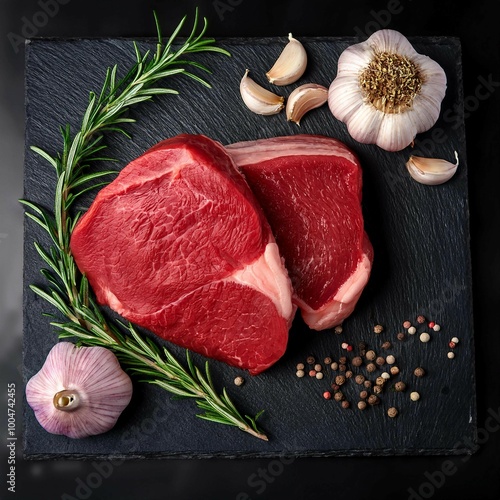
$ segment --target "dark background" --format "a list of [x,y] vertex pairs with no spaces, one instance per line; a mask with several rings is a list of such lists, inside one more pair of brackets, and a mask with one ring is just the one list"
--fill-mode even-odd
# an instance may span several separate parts
[[[72,461],[27,462],[22,459],[20,440],[17,445],[16,492],[12,497],[23,499],[119,498],[124,499],[222,499],[341,498],[366,499],[376,497],[383,499],[431,498],[440,499],[500,499],[500,428],[490,426],[492,413],[500,412],[498,373],[498,328],[500,261],[497,241],[500,206],[496,191],[500,185],[498,153],[500,96],[499,33],[496,13],[500,2],[476,1],[462,7],[451,1],[386,0],[379,2],[357,2],[313,1],[273,2],[242,0],[201,1],[195,2],[58,0],[58,12],[45,18],[38,15],[47,1],[0,0],[0,131],[1,158],[0,205],[0,377],[2,400],[0,468],[1,473],[0,498],[9,498],[5,480],[7,468],[5,441],[6,417],[6,383],[15,382],[18,390],[18,437],[21,433],[21,398],[24,391],[21,374],[22,242],[23,213],[17,200],[22,197],[24,130],[24,46],[18,41],[26,36],[87,37],[138,37],[155,35],[152,9],[157,11],[165,34],[169,33],[184,14],[192,15],[196,5],[209,22],[208,34],[215,37],[236,36],[282,36],[291,31],[296,36],[357,36],[364,38],[376,29],[387,27],[399,30],[408,36],[429,35],[459,36],[462,44],[466,127],[470,190],[471,234],[478,398],[478,441],[476,453],[470,457],[359,458],[299,459],[292,461],[227,459],[140,461],[110,464]],[[26,31],[28,23],[38,22],[34,32]],[[484,91],[484,81],[490,81],[491,91]]]

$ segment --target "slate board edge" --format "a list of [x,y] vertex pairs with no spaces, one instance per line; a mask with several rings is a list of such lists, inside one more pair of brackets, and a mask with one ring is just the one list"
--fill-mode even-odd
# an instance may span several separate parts
[[[471,337],[472,341],[470,347],[472,355],[470,360],[471,364],[471,384],[477,388],[476,350],[475,348],[476,336],[474,316],[474,296],[473,277],[472,254],[471,229],[470,204],[469,200],[470,188],[468,173],[467,148],[467,136],[464,132],[464,141],[463,148],[466,152],[467,172],[466,170],[467,186],[467,194],[464,205],[467,240],[466,245],[468,251],[467,274],[468,291],[470,298],[468,305],[469,316],[471,319]],[[473,432],[471,439],[474,448],[469,450],[469,454],[473,454],[477,449],[477,443],[478,437],[477,433],[478,425],[478,415],[477,390],[475,390],[470,403],[470,416]],[[454,39],[459,52],[457,68],[457,75],[459,83],[458,89],[459,101],[461,104],[461,118],[464,122],[464,90],[462,64],[462,47],[460,39],[458,37]]]
[[195,460],[200,459],[244,459],[309,458],[359,457],[432,456],[452,456],[471,455],[475,453],[476,447],[472,448],[458,448],[453,450],[445,449],[432,450],[424,449],[394,450],[358,450],[342,451],[320,452],[295,452],[273,453],[230,453],[226,452],[210,453],[160,453],[140,454],[136,453],[128,454],[73,454],[69,455],[61,454],[24,454],[23,458],[27,460],[37,461],[44,460],[58,460],[62,459],[67,460],[83,461],[94,460],[122,460],[151,459],[167,459],[171,460],[182,459],[191,459]]
[[[153,37],[33,37],[25,40],[25,45],[28,46],[33,43],[42,42],[73,42],[88,41],[111,42],[115,41],[122,42],[130,41],[131,45],[131,56],[134,56],[132,42],[147,43],[156,43],[157,39]],[[215,37],[216,44],[220,43],[234,45],[245,45],[250,42],[264,45],[271,42],[282,41],[285,45],[288,39],[287,36],[263,37]],[[459,48],[461,57],[461,45],[460,38],[455,36],[417,36],[407,36],[410,42],[417,44],[421,42],[438,44],[443,43],[452,43]],[[358,43],[364,41],[360,37],[352,36],[306,36],[302,37],[296,36],[306,43],[323,42],[341,42],[349,44]],[[176,38],[178,43],[182,43],[185,38],[180,36]]]

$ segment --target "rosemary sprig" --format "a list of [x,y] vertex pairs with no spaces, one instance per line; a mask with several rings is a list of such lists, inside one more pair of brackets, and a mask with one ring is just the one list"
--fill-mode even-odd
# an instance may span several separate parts
[[194,398],[198,407],[203,411],[198,417],[214,422],[234,426],[266,441],[267,437],[258,427],[256,421],[260,413],[253,417],[241,414],[230,399],[225,389],[218,395],[211,378],[208,362],[203,371],[194,365],[190,355],[186,350],[187,369],[165,348],[161,348],[150,339],[142,337],[132,324],[115,323],[105,318],[96,303],[86,277],[80,274],[70,251],[70,236],[81,214],[72,214],[72,205],[83,193],[109,183],[105,180],[115,171],[88,172],[89,162],[112,159],[102,157],[104,133],[117,132],[130,136],[123,126],[136,121],[124,115],[131,106],[148,100],[157,95],[179,93],[173,89],[155,86],[161,79],[178,74],[183,74],[208,87],[209,83],[186,68],[193,67],[209,73],[209,69],[200,63],[181,57],[200,52],[214,52],[230,55],[227,51],[214,45],[215,39],[203,38],[207,27],[206,18],[198,35],[198,15],[197,10],[191,33],[178,49],[174,50],[173,45],[186,20],[185,16],[165,44],[156,14],[155,19],[158,35],[156,51],[142,53],[134,41],[136,62],[124,77],[117,80],[117,65],[107,69],[102,89],[99,95],[92,92],[78,132],[72,137],[69,125],[61,128],[63,143],[62,151],[56,157],[37,147],[30,148],[53,166],[57,175],[53,214],[33,202],[20,200],[28,209],[25,214],[42,227],[50,236],[52,243],[47,250],[35,241],[36,250],[48,268],[40,270],[48,284],[46,289],[31,284],[31,289],[50,304],[66,318],[64,322],[54,321],[50,324],[60,329],[59,338],[77,338],[79,344],[106,347],[113,351],[124,366],[144,381],[158,386],[180,398]]

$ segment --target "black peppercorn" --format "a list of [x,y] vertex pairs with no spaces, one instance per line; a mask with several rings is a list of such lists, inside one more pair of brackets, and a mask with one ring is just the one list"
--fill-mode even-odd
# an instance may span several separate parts
[[406,388],[406,384],[404,382],[400,381],[396,383],[394,387],[397,392],[403,392]]
[[376,359],[376,353],[372,350],[370,350],[366,352],[365,356],[367,360],[371,361]]
[[379,404],[380,400],[379,401],[379,397],[373,394],[368,397],[368,404],[373,405]]
[[392,346],[391,342],[387,341],[382,344],[382,348],[386,350],[391,348]]
[[337,401],[342,401],[344,398],[344,394],[340,391],[338,391],[334,393],[334,400]]
[[425,370],[421,367],[416,367],[414,371],[414,375],[418,377],[421,377],[425,375]]
[[351,364],[356,367],[358,367],[362,365],[363,361],[361,357],[360,356],[356,356],[351,360]]
[[344,384],[346,380],[346,377],[342,375],[338,375],[335,379],[335,383],[340,386]]
[[399,374],[400,371],[398,367],[396,366],[392,366],[390,369],[390,373],[391,375],[395,375]]
[[347,409],[351,406],[350,405],[349,401],[345,400],[343,400],[341,404],[342,408]]
[[311,365],[315,364],[315,358],[313,356],[309,356],[306,358],[306,362]]
[[395,418],[398,414],[398,410],[394,407],[392,407],[387,410],[387,413],[390,418]]
[[377,368],[377,367],[374,363],[370,363],[366,365],[367,372],[368,371],[370,373],[374,372]]

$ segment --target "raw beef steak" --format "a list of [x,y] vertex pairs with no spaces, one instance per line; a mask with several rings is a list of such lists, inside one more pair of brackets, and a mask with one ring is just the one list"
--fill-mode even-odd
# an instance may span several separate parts
[[100,304],[106,305],[130,321],[148,329],[167,340],[202,354],[248,370],[255,375],[273,365],[283,354],[287,344],[288,332],[296,306],[292,305],[291,284],[270,228],[250,189],[222,145],[204,136],[184,134],[161,142],[127,165],[113,182],[99,192],[90,208],[77,225],[71,238],[71,249],[80,271],[86,274]]
[[372,246],[365,232],[361,207],[362,173],[358,159],[342,142],[328,137],[303,134],[232,144],[227,149],[242,172],[260,203],[271,225],[294,287],[294,300],[301,310],[304,321],[313,329],[320,330],[340,324],[353,310],[369,278],[373,256]]

